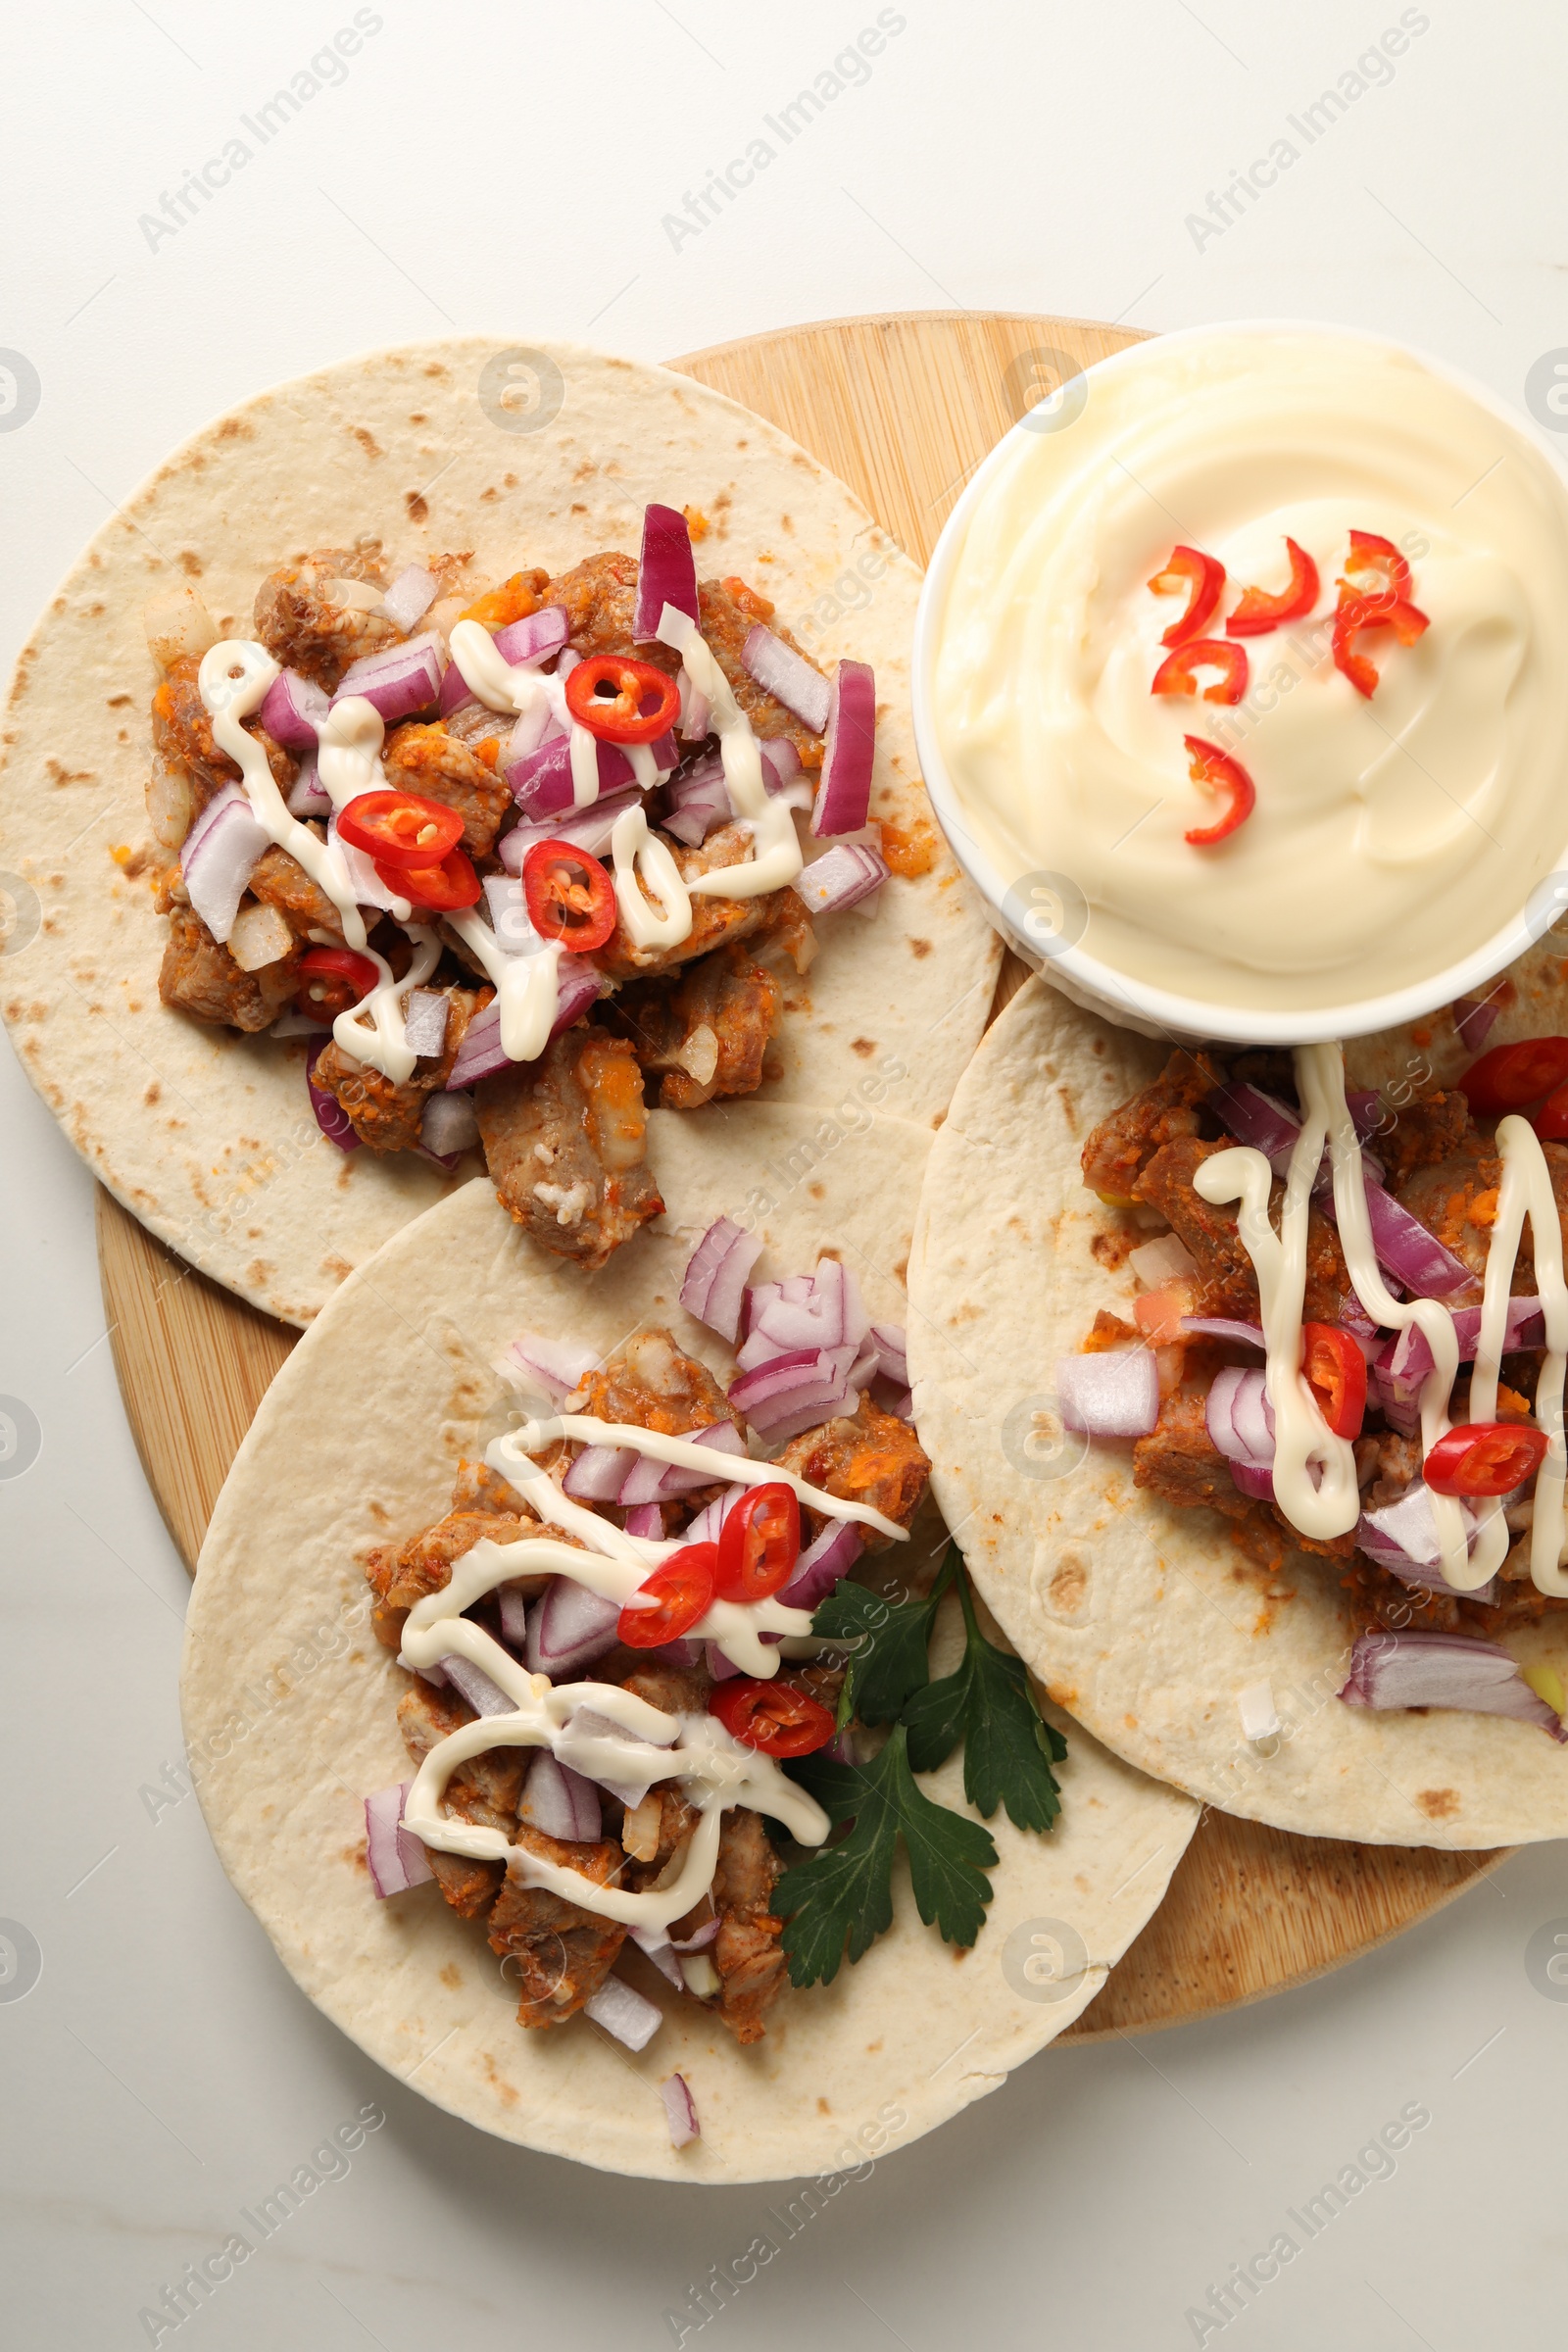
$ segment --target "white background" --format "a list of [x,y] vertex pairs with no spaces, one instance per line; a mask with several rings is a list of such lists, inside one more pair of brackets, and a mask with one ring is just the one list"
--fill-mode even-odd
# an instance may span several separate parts
[[[188,430],[265,385],[371,345],[458,329],[582,337],[649,359],[817,317],[937,306],[1034,308],[1160,327],[1250,314],[1317,316],[1403,334],[1521,401],[1531,364],[1568,341],[1560,90],[1568,23],[1543,0],[1506,9],[1433,0],[1387,85],[1369,88],[1309,147],[1287,126],[1399,19],[1392,0],[1335,0],[1267,14],[1239,0],[1126,0],[1114,7],[908,1],[882,56],[718,220],[675,244],[662,220],[877,16],[867,0],[742,12],[712,0],[610,0],[591,10],[383,0],[364,51],[192,220],[151,246],[139,222],[352,17],[340,0],[282,0],[249,11],[179,0],[81,0],[8,17],[0,181],[7,246],[0,337],[37,369],[38,413],[0,439],[0,649],[8,664],[59,576],[108,512]],[[387,2123],[177,2334],[207,2347],[655,2346],[675,2340],[663,2314],[765,2227],[766,2190],[689,2190],[611,2180],[485,2140],[377,2072],[298,1995],[216,1864],[194,1800],[150,1819],[140,1792],[180,1750],[174,1688],[186,1580],[138,1471],[105,1345],[87,1171],[0,1051],[0,1389],[37,1415],[43,1451],[24,1476],[0,1480],[6,1820],[0,1904],[42,1947],[41,1981],[1,2011],[8,2346],[93,2351],[150,2340],[138,2314],[364,2102],[383,2101]],[[1568,2010],[1526,1946],[1568,1908],[1559,1847],[1536,1847],[1394,1946],[1314,1986],[1183,2032],[1043,2057],[960,2120],[847,2186],[702,2333],[705,2346],[1160,2348],[1198,2340],[1185,2313],[1410,2101],[1431,2112],[1391,2178],[1372,2182],[1223,2333],[1257,2352],[1556,2345],[1568,2311],[1561,2150]],[[1209,234],[1187,220],[1282,135],[1303,152],[1244,217]]]

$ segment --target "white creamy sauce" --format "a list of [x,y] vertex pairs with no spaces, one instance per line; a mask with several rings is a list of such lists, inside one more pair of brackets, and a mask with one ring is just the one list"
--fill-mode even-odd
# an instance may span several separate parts
[[[1568,674],[1553,653],[1568,593],[1568,500],[1554,467],[1527,437],[1459,386],[1388,345],[1314,328],[1259,328],[1152,341],[1087,373],[1082,410],[1060,429],[1017,431],[982,487],[956,554],[931,672],[931,717],[962,814],[1005,889],[1042,868],[1070,875],[1091,908],[1084,949],[1118,971],[1203,1000],[1307,1013],[1413,983],[1485,944],[1563,857],[1562,774],[1568,766]],[[1289,535],[1316,561],[1320,592],[1308,615],[1237,642],[1250,661],[1249,690],[1238,707],[1150,691],[1184,598],[1148,590],[1180,543],[1223,562],[1227,584],[1201,635],[1218,639],[1244,586],[1284,591]],[[1367,700],[1332,661],[1331,626],[1352,529],[1388,537],[1411,564],[1410,597],[1432,625],[1409,647],[1385,628],[1361,632],[1353,647],[1380,674]],[[1203,849],[1183,839],[1218,812],[1190,777],[1184,733],[1210,740],[1243,763],[1257,790],[1254,810],[1229,838]]]
[[[802,1843],[821,1843],[829,1825],[820,1807],[767,1756],[734,1740],[712,1716],[670,1715],[622,1689],[592,1681],[551,1687],[548,1677],[532,1674],[464,1612],[504,1583],[543,1573],[566,1576],[624,1609],[655,1567],[684,1547],[684,1540],[636,1539],[564,1494],[530,1457],[562,1437],[628,1448],[668,1463],[709,1470],[730,1483],[787,1482],[802,1500],[830,1516],[865,1524],[906,1542],[907,1532],[870,1507],[834,1498],[777,1465],[715,1454],[686,1439],[570,1414],[525,1424],[490,1445],[485,1459],[549,1525],[580,1539],[583,1549],[541,1534],[503,1544],[485,1538],[454,1563],[449,1585],[416,1603],[405,1623],[400,1661],[415,1671],[456,1654],[482,1670],[513,1702],[514,1712],[478,1718],[434,1745],[417,1770],[405,1806],[404,1823],[425,1844],[481,1860],[502,1859],[515,1876],[622,1924],[662,1928],[686,1915],[712,1884],[722,1810],[742,1804],[780,1820]],[[448,1817],[440,1807],[451,1773],[467,1759],[495,1745],[548,1746],[562,1763],[592,1778],[627,1779],[646,1766],[649,1742],[660,1750],[656,1780],[674,1781],[702,1817],[672,1885],[639,1893],[604,1886],[512,1844],[503,1832]],[[686,1638],[711,1641],[745,1673],[762,1680],[777,1675],[780,1649],[760,1640],[763,1632],[798,1638],[810,1633],[811,1614],[771,1597],[746,1604],[715,1600]],[[619,1738],[566,1729],[579,1707],[607,1720],[643,1748],[629,1753]]]
[[[1310,1189],[1329,1142],[1339,1241],[1352,1287],[1365,1312],[1385,1330],[1421,1329],[1434,1360],[1419,1398],[1423,1458],[1450,1427],[1449,1405],[1460,1359],[1453,1312],[1438,1298],[1395,1298],[1377,1262],[1366,1197],[1362,1153],[1346,1099],[1342,1049],[1322,1043],[1296,1049],[1295,1061],[1302,1117],[1276,1237],[1268,1213],[1271,1171],[1263,1153],[1242,1146],[1210,1155],[1195,1172],[1195,1189],[1211,1203],[1239,1200],[1238,1230],[1257,1277],[1267,1351],[1266,1386],[1276,1421],[1275,1494],[1287,1519],[1304,1535],[1324,1541],[1353,1529],[1360,1513],[1351,1445],[1329,1432],[1299,1365]],[[1512,1274],[1526,1215],[1530,1218],[1547,1346],[1535,1398],[1535,1420],[1550,1442],[1537,1479],[1531,1540],[1531,1578],[1542,1592],[1568,1595],[1562,1557],[1565,1536],[1563,1400],[1568,1352],[1568,1284],[1564,1275],[1561,1227],[1548,1166],[1534,1129],[1520,1116],[1507,1116],[1495,1128],[1502,1179],[1489,1242],[1480,1337],[1472,1372],[1468,1426],[1494,1420]],[[1508,1553],[1509,1538],[1501,1499],[1471,1498],[1478,1525],[1472,1549],[1461,1498],[1429,1492],[1445,1581],[1457,1592],[1475,1592],[1490,1581]]]

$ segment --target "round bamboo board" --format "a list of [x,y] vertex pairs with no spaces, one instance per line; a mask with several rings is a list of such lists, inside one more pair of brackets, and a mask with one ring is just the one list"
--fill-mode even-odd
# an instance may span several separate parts
[[[1021,412],[1054,388],[1066,367],[1088,365],[1138,338],[1113,326],[1032,315],[926,313],[822,322],[714,347],[671,364],[776,422],[853,486],[909,556],[923,564],[968,474]],[[1441,1907],[1501,1857],[1299,1838],[1208,1812],[1174,1876],[1165,1900],[1067,2041],[1186,2022],[1301,1983],[1370,1949]],[[190,1270],[100,1189],[97,1223],[100,1263],[115,1362],[140,1459],[186,1567],[193,1568],[218,1491],[260,1399],[298,1336]],[[1010,957],[998,994],[999,1007],[1024,975]]]

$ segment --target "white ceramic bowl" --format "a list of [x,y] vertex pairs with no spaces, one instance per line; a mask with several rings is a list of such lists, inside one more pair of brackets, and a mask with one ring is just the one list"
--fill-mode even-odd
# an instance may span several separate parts
[[[1476,993],[1568,912],[1568,831],[1552,873],[1537,884],[1518,913],[1478,950],[1415,986],[1302,1013],[1190,998],[1123,973],[1078,946],[1054,936],[1062,917],[1047,901],[1034,927],[964,821],[963,804],[942,755],[932,712],[932,682],[950,585],[973,514],[993,475],[1022,434],[1040,429],[1025,417],[1006,434],[973,475],[942,532],[926,575],[915,625],[912,672],[913,725],[927,791],[952,851],[986,902],[993,922],[1020,956],[1074,1001],[1149,1035],[1287,1046],[1358,1036],[1415,1021],[1458,998]],[[1468,375],[1411,346],[1357,329],[1301,319],[1254,319],[1181,329],[1159,339],[1164,348],[1213,337],[1297,331],[1328,333],[1401,353],[1451,383],[1546,455],[1558,475],[1568,510],[1568,462],[1546,432]],[[1087,369],[1089,380],[1123,371],[1142,342]]]

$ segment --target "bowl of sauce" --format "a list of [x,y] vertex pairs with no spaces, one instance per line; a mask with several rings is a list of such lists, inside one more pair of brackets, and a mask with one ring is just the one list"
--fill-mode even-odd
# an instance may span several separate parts
[[1013,946],[1071,996],[1155,1033],[1292,1045],[1353,1036],[1414,1020],[1484,984],[1539,937],[1568,901],[1568,479],[1547,442],[1492,394],[1403,346],[1344,328],[1265,321],[1190,329],[1139,343],[1087,370],[1074,399],[1023,418],[983,464],[947,523],[927,576],[915,632],[914,721],[929,795],[953,849]]

